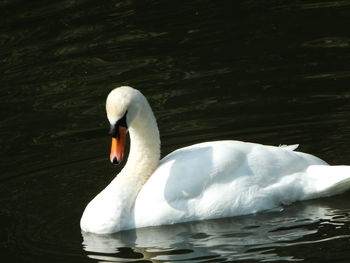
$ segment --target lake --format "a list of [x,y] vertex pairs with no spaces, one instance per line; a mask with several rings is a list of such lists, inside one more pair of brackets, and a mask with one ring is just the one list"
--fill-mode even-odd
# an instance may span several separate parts
[[350,192],[329,198],[300,202],[271,211],[244,216],[139,229],[103,236],[81,233],[79,221],[86,204],[113,179],[123,166],[112,166],[109,162],[110,140],[104,102],[110,90],[120,85],[130,85],[140,90],[148,99],[155,113],[161,134],[163,156],[178,148],[204,141],[231,139],[274,145],[300,143],[299,150],[316,155],[332,164],[350,164],[350,1],[207,1],[140,1],[128,0],[118,1],[64,0],[52,2],[44,1],[5,0],[0,3],[1,10],[0,51],[1,56],[0,123],[1,172],[0,179],[0,242],[1,262],[275,262],[295,261],[316,262],[350,262]]

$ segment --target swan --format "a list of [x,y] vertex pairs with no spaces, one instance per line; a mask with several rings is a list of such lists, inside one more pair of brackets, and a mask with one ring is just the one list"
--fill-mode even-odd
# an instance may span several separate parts
[[173,224],[183,222],[218,218],[249,214],[280,207],[297,201],[329,196],[342,193],[350,188],[350,166],[330,166],[324,161],[310,154],[295,151],[297,145],[275,147],[254,143],[230,140],[207,142],[197,144],[176,150],[160,160],[160,138],[156,120],[148,101],[140,91],[127,86],[123,86],[110,91],[106,101],[106,113],[111,126],[112,145],[110,155],[110,161],[115,164],[120,163],[123,159],[127,133],[129,133],[131,145],[128,159],[124,167],[105,189],[89,202],[84,211],[80,223],[82,231],[98,234],[107,234],[130,229],[152,226]]

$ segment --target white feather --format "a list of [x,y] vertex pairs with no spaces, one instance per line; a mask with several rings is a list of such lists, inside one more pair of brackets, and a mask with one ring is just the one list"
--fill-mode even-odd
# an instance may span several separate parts
[[292,202],[342,193],[350,188],[350,166],[331,166],[317,157],[304,153],[294,151],[299,145],[283,145],[279,147],[236,141],[217,141],[198,144],[176,150],[159,161],[160,151],[159,134],[155,118],[147,101],[140,92],[129,87],[122,87],[112,91],[107,100],[107,114],[110,121],[116,121],[127,111],[127,118],[129,127],[131,146],[129,157],[125,166],[118,176],[98,195],[88,204],[81,219],[82,231],[97,233],[111,233],[127,229],[225,217],[247,214],[275,208]]

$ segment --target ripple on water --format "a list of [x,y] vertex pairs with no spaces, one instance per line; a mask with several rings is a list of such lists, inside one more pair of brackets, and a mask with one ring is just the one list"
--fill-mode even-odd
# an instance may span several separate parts
[[[79,175],[74,174],[76,163],[69,163],[65,165],[54,165],[50,168],[43,169],[39,169],[33,172],[10,177],[8,180],[2,182],[0,201],[1,205],[0,212],[0,243],[2,248],[7,247],[9,255],[2,255],[2,259],[8,259],[12,262],[26,262],[30,261],[43,262],[49,260],[51,262],[65,262],[69,261],[73,262],[86,262],[86,256],[82,253],[81,240],[81,235],[79,225],[79,220],[83,207],[76,206],[77,203],[83,205],[88,198],[82,194],[82,200],[73,197],[72,193],[77,191],[77,184],[84,185],[84,181],[73,183],[68,183],[79,179]],[[84,173],[84,168],[79,170]],[[93,165],[94,161],[88,161]],[[81,162],[77,165],[82,165]]]
[[74,257],[81,257],[81,250],[79,247],[79,243],[76,242],[77,238],[68,238],[65,228],[70,219],[68,218],[57,217],[56,220],[48,220],[42,217],[42,215],[27,215],[20,213],[12,213],[8,215],[8,219],[4,219],[4,214],[1,214],[2,220],[1,218],[2,226],[6,226],[6,230],[2,231],[0,235],[6,238],[2,244],[10,248],[11,257],[14,261],[12,262],[25,262],[30,259],[34,259],[37,261],[43,261],[48,258],[52,258],[54,262]]

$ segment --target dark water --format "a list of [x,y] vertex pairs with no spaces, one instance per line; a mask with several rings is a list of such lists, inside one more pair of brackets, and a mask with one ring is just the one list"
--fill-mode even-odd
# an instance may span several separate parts
[[263,262],[268,261],[348,262],[350,258],[350,193],[330,198],[294,204],[281,210],[240,217],[143,229],[101,237],[90,235],[82,236],[79,226],[80,217],[87,202],[103,189],[120,169],[109,165],[108,156],[110,139],[104,109],[105,97],[112,88],[126,84],[138,88],[148,97],[157,117],[161,134],[163,155],[179,147],[206,140],[235,139],[276,145],[301,143],[300,150],[314,154],[333,164],[350,164],[350,1],[204,1],[93,1],[89,0],[43,1],[3,0],[0,4],[0,66],[1,76],[0,103],[0,153],[1,161],[0,192],[0,262],[95,262],[99,261],[128,262]]

